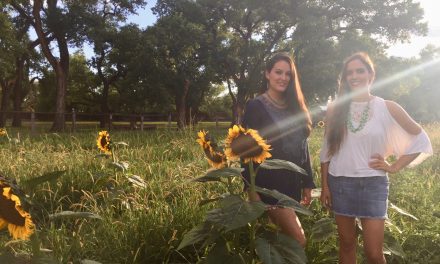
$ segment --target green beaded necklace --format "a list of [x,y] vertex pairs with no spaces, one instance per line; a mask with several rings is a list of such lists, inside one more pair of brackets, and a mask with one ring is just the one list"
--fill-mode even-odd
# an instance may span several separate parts
[[357,128],[354,127],[352,121],[352,116],[350,113],[348,114],[347,123],[347,128],[353,133],[359,132],[359,131],[363,129],[368,120],[369,116],[369,112],[370,108],[369,103],[370,105],[370,101],[369,100],[361,115],[361,118],[359,124]]

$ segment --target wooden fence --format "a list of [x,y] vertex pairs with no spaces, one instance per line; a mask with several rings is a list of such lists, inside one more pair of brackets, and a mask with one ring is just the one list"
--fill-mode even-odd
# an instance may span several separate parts
[[[139,130],[141,131],[155,129],[159,127],[164,128],[172,128],[176,127],[176,116],[171,113],[164,114],[160,113],[127,114],[115,113],[104,114],[98,113],[86,113],[78,112],[74,109],[70,112],[65,112],[65,130],[72,132],[87,128],[98,128],[112,130],[126,129],[127,130]],[[53,112],[31,112],[23,111],[19,112],[13,111],[0,112],[0,114],[5,114],[6,120],[9,121],[13,118],[13,115],[19,114],[23,125],[23,127],[29,127],[31,133],[35,133],[38,129],[38,127],[48,128],[49,123],[51,125],[54,119],[55,113]],[[224,114],[211,118],[205,117],[202,119],[198,118],[197,121],[208,122],[214,122],[216,127],[218,127],[220,122],[231,122],[231,120],[227,118],[226,119]],[[101,128],[100,124],[104,119],[105,127]]]

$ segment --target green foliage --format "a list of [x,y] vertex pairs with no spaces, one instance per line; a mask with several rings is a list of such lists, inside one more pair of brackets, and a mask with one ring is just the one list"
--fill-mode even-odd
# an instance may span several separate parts
[[[69,76],[68,83],[69,91],[66,98],[66,109],[70,109],[75,108],[75,112],[97,112],[98,109],[96,105],[100,101],[98,101],[96,89],[97,89],[98,85],[95,75],[91,70],[86,58],[84,54],[77,52],[71,55],[70,62]],[[53,98],[47,98],[46,101],[52,102],[56,99],[52,97]],[[53,89],[51,86],[49,89]],[[47,105],[51,105],[50,103]]]
[[[243,190],[237,193],[233,190],[231,177],[242,179],[242,168],[235,168],[232,161],[228,161],[225,168],[207,170],[207,175],[194,179],[198,182],[222,182],[223,177],[227,179],[229,193],[207,200],[202,200],[201,204],[216,202],[216,207],[207,212],[204,222],[194,228],[185,235],[178,249],[203,242],[202,246],[207,252],[206,263],[216,263],[225,258],[240,263],[254,262],[259,260],[265,263],[306,263],[306,257],[303,249],[298,242],[281,234],[278,230],[274,230],[271,225],[267,225],[264,220],[266,216],[265,212],[270,209],[270,206],[261,201],[247,201],[243,199]],[[256,173],[253,169],[254,165],[252,160],[249,164],[250,175],[249,192],[254,192],[264,194],[278,200],[277,207],[288,208],[307,215],[312,215],[312,213],[295,200],[275,190],[269,190],[255,186]],[[304,170],[292,162],[274,159],[275,160],[266,160],[258,166],[268,170],[279,169],[285,169],[306,174]],[[199,139],[205,141],[208,136],[212,145],[215,141],[210,133]],[[236,242],[238,236],[240,243]]]
[[329,238],[335,233],[336,229],[335,220],[332,218],[321,218],[313,225],[310,236],[313,241],[316,242],[320,242],[325,241]]
[[291,208],[295,210],[297,212],[306,215],[313,215],[313,213],[307,209],[298,202],[290,197],[287,196],[275,190],[270,190],[256,186],[256,191],[259,193],[265,194],[278,200],[276,206],[287,208]]
[[201,177],[194,179],[194,181],[202,182],[213,181],[221,181],[221,178],[232,177],[241,177],[241,172],[244,170],[240,168],[234,168],[227,167],[219,169],[207,171],[205,175]]
[[50,214],[49,217],[49,219],[53,219],[51,220],[62,218],[81,219],[102,219],[100,216],[92,213],[86,212],[80,212],[66,211],[62,211],[62,212],[54,214]]
[[49,172],[37,177],[26,180],[20,183],[25,188],[29,190],[33,190],[40,184],[47,182],[53,182],[60,178],[65,172],[66,171],[56,171],[52,172]]
[[282,263],[299,263],[307,263],[307,259],[305,254],[300,244],[294,239],[281,233],[265,232],[259,236],[256,241],[256,249],[259,256],[263,263],[271,264]]
[[[224,234],[211,232],[212,225],[202,226],[206,213],[218,207],[216,202],[199,206],[200,201],[217,198],[217,203],[230,192],[226,182],[230,178],[234,193],[242,193],[242,181],[236,177],[221,178],[222,182],[194,183],[195,175],[204,175],[208,167],[201,151],[194,141],[196,132],[186,131],[157,130],[145,132],[112,132],[112,138],[126,142],[129,146],[121,146],[117,150],[118,160],[129,162],[130,166],[125,173],[108,166],[112,159],[104,157],[94,158],[99,152],[96,148],[96,131],[74,134],[45,134],[29,138],[20,130],[20,142],[0,141],[0,160],[2,174],[17,179],[19,184],[50,172],[65,171],[55,182],[46,182],[36,185],[34,192],[28,193],[32,216],[37,224],[38,251],[33,249],[33,242],[11,241],[4,232],[0,238],[0,262],[7,256],[30,262],[32,255],[53,256],[57,263],[79,263],[90,260],[106,263],[191,263],[223,260],[233,263],[251,263],[252,257],[242,246],[248,245],[248,236],[233,235],[233,231]],[[390,176],[390,202],[419,219],[418,221],[391,208],[388,213],[393,226],[388,227],[386,249],[394,253],[386,256],[388,263],[438,263],[440,243],[439,235],[440,191],[440,158],[437,152],[422,164]],[[309,209],[314,216],[299,215],[308,240],[306,255],[310,264],[337,263],[337,243],[333,221],[330,215],[324,211],[317,200],[313,199]],[[323,130],[315,129],[310,140],[310,150],[314,163],[315,182],[319,183],[318,164],[317,158]],[[49,215],[60,213],[64,211],[87,212],[100,216],[102,220],[83,218],[63,218],[49,219]],[[440,147],[439,123],[425,126],[435,150]],[[257,225],[256,240],[267,230]],[[237,233],[249,234],[247,225],[237,229]],[[398,245],[404,250],[404,258],[397,255]],[[194,226],[200,226],[192,236],[187,235]],[[207,253],[204,249],[204,241],[212,245]],[[217,131],[212,128],[214,134],[223,135],[224,129]],[[128,179],[132,178],[145,184],[135,184]],[[230,204],[240,204],[237,196]],[[269,231],[273,230],[268,223],[262,221]],[[10,130],[9,135],[15,135],[18,130]]]
[[304,175],[307,175],[307,172],[303,169],[297,165],[291,162],[285,160],[271,159],[272,160],[267,160],[260,165],[261,168],[272,170],[275,169],[282,169],[289,170],[294,172],[298,172]]

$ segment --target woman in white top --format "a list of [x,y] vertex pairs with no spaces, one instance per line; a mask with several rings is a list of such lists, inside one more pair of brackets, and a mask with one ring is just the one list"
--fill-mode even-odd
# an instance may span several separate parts
[[[387,207],[389,184],[387,174],[396,172],[410,164],[419,163],[433,151],[427,134],[397,103],[370,95],[370,89],[375,77],[374,65],[366,53],[356,53],[345,60],[339,82],[338,99],[327,109],[327,127],[321,153],[321,170],[322,186],[321,201],[323,205],[333,210],[338,228],[339,240],[339,257],[340,263],[356,263],[356,230],[355,219],[359,218],[362,224],[364,248],[365,254],[369,263],[386,263],[383,253],[384,222],[387,217]],[[385,160],[390,155],[394,155],[398,158],[392,165]]]

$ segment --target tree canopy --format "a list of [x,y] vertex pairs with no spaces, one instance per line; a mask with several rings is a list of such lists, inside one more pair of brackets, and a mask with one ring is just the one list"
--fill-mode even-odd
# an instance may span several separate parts
[[[295,59],[308,105],[324,104],[335,93],[338,75],[343,58],[357,51],[367,51],[377,64],[378,81],[438,57],[438,47],[428,47],[422,51],[419,58],[408,59],[387,57],[385,49],[397,41],[408,41],[412,35],[422,35],[428,31],[423,19],[423,10],[416,1],[382,0],[286,0],[267,1],[261,0],[158,0],[153,10],[158,19],[155,24],[143,29],[134,24],[126,24],[127,17],[146,5],[146,0],[78,1],[52,0],[27,1],[11,0],[0,5],[3,11],[0,15],[0,79],[2,86],[2,114],[12,105],[17,112],[25,105],[34,105],[40,111],[52,111],[56,113],[52,129],[58,131],[64,128],[64,114],[73,107],[82,112],[98,112],[105,116],[109,113],[175,112],[180,127],[214,112],[205,108],[212,102],[223,102],[221,112],[230,111],[234,122],[239,122],[246,101],[260,91],[265,60],[275,51],[288,51]],[[388,83],[387,88],[376,92],[389,99],[394,99],[408,105],[414,114],[428,120],[439,119],[438,113],[431,110],[438,95],[433,87],[439,74],[434,66],[407,75]],[[80,49],[88,44],[94,50],[92,55],[71,54],[71,48]],[[32,95],[37,102],[30,104],[27,98],[32,83],[36,90]],[[422,110],[410,107],[416,102],[430,102]],[[31,27],[38,37],[32,40],[29,34]],[[102,119],[100,125],[105,126],[108,120]],[[223,86],[224,92],[217,92]],[[422,93],[430,96],[417,96]]]

